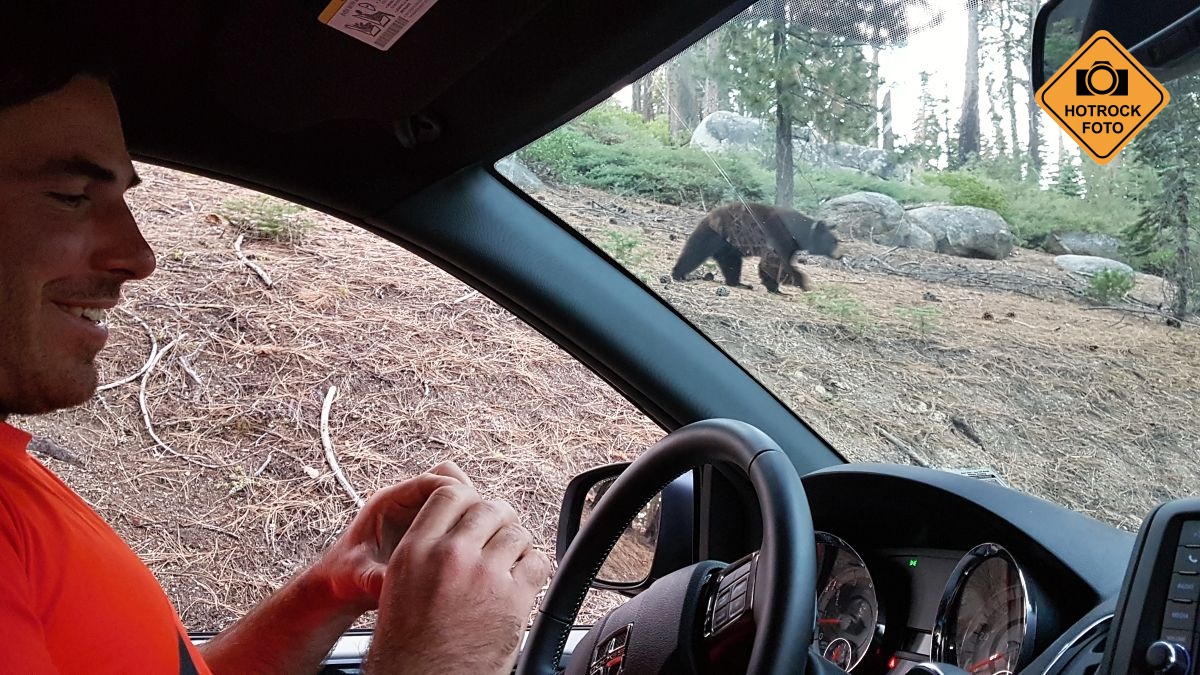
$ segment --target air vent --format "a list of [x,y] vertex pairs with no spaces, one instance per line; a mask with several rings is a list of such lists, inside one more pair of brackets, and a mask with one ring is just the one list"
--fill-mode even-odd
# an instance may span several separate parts
[[1046,671],[1044,675],[1095,675],[1103,661],[1111,620],[1110,616],[1091,625],[1064,649]]

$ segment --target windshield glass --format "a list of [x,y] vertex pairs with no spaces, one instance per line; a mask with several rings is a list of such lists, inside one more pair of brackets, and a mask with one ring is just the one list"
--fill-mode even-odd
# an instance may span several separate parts
[[661,67],[641,77],[598,106],[499,163],[499,170],[599,246],[729,353],[850,461],[885,461],[972,472],[1132,530],[1158,501],[1186,495],[1200,478],[1197,371],[1194,204],[1189,198],[1195,174],[1200,80],[1190,77],[1169,83],[1171,102],[1110,164],[1097,165],[1037,106],[1028,81],[1032,23],[1041,3],[1031,0],[968,3],[932,0],[854,0],[836,3],[777,1],[756,4]]

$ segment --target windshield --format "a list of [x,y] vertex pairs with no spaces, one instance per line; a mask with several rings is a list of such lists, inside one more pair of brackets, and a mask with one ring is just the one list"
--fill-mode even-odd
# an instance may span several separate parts
[[1192,77],[1170,82],[1171,102],[1116,159],[1103,166],[1090,159],[1036,104],[1028,81],[1031,27],[1040,4],[1033,0],[986,2],[851,0],[850,2],[760,2],[602,104],[502,161],[497,168],[605,251],[730,354],[850,461],[884,461],[966,472],[995,480],[1133,531],[1154,503],[1188,494],[1198,479],[1198,370],[1193,201],[1200,81]]

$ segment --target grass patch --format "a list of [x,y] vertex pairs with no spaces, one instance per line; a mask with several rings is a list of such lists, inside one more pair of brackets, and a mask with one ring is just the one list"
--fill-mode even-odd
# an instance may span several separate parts
[[249,236],[255,238],[291,244],[300,243],[314,226],[304,215],[303,207],[266,195],[252,198],[237,198],[228,200],[223,203],[223,213],[228,220]]

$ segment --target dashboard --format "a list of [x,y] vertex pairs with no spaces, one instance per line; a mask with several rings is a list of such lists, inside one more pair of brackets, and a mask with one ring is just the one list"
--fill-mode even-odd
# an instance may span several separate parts
[[[1146,609],[1123,595],[1128,593],[1127,572],[1138,558],[1160,557],[1164,563],[1142,566],[1158,575],[1150,580],[1167,589],[1177,548],[1192,545],[1182,539],[1186,523],[1200,522],[1200,502],[1190,521],[1182,521],[1161,546],[1036,497],[990,482],[946,471],[894,465],[847,464],[803,476],[818,545],[817,613],[813,647],[853,675],[904,675],[921,662],[942,662],[979,675],[1083,675],[1096,672],[1103,658],[1112,659],[1111,645],[1131,641],[1126,662],[1107,673],[1151,673],[1128,664],[1141,661],[1147,644],[1163,636],[1141,615],[1163,616],[1163,602]],[[744,491],[708,476],[694,482],[699,508],[695,543],[702,559],[735,560],[759,547]],[[347,634],[331,654],[324,673],[356,673],[369,636]],[[584,625],[572,630],[564,655],[564,664],[588,630]],[[1135,643],[1118,631],[1124,613],[1126,625],[1148,627]],[[1200,525],[1196,525],[1196,547],[1200,551]]]
[[835,664],[856,675],[902,675],[920,663],[931,661],[953,665],[967,672],[982,675],[1049,672],[1064,665],[1058,657],[1085,638],[1094,638],[1096,618],[1111,617],[1133,549],[1134,535],[999,484],[948,472],[890,465],[850,465],[817,472],[803,478],[816,532],[818,553],[817,622],[813,646]]

